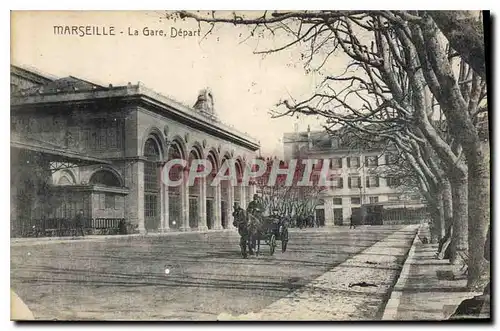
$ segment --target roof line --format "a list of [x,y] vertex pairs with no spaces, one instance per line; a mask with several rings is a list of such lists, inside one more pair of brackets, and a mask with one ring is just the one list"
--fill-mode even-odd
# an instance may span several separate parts
[[24,65],[17,65],[11,64],[11,67],[20,70],[47,80],[53,81],[59,79],[59,77],[50,74],[44,73],[39,70],[35,68]]
[[91,85],[93,85],[97,86],[101,88],[105,88],[106,87],[102,85],[85,79],[71,75],[68,75],[70,76],[66,76],[68,77],[76,79],[82,81]]

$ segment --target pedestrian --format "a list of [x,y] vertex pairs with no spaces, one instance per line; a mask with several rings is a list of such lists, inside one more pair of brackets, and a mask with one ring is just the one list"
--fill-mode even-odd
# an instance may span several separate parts
[[82,209],[81,208],[75,217],[76,235],[78,236],[79,232],[83,238],[84,235],[84,230],[83,232],[84,222],[84,213]]
[[350,221],[350,228],[348,229],[356,228],[356,225],[355,225],[353,216],[351,214]]

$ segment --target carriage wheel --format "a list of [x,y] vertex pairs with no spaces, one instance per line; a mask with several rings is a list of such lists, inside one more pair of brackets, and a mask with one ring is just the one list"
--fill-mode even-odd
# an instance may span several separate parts
[[270,255],[272,256],[274,254],[276,246],[277,246],[276,241],[276,236],[273,234],[272,234],[269,241],[270,251]]
[[281,236],[282,248],[282,253],[285,253],[286,251],[288,240],[288,231],[285,227]]

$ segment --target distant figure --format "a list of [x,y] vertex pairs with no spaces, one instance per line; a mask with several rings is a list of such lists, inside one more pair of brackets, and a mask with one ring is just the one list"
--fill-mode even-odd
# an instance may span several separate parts
[[355,224],[353,216],[351,214],[350,221],[350,225],[349,229],[356,228],[356,224]]
[[124,218],[123,220],[122,218],[119,222],[118,227],[119,231],[117,232],[122,235],[127,234],[127,228],[125,222]]
[[315,225],[315,219],[313,215],[309,215],[307,218],[307,226],[313,228]]
[[82,209],[81,208],[75,217],[75,219],[76,235],[78,236],[79,232],[83,238],[84,235],[84,230],[83,232],[84,222],[84,213]]
[[299,228],[302,229],[304,228],[306,224],[305,219],[305,217],[301,215],[300,214],[297,218],[297,223]]

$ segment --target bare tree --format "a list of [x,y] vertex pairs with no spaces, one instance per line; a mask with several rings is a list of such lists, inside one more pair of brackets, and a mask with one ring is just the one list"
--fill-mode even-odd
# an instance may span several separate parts
[[[269,213],[277,212],[279,216],[306,216],[311,214],[317,206],[319,199],[319,194],[326,188],[322,186],[317,172],[320,171],[317,167],[308,173],[306,165],[301,159],[296,160],[296,166],[290,165],[283,161],[276,158],[266,158],[266,170],[262,175],[255,179],[255,183],[261,195],[264,206]],[[289,169],[290,166],[294,167],[291,180],[288,180],[288,175],[282,174],[278,174],[275,181],[272,177],[272,169],[277,164],[280,169]],[[299,181],[309,179],[311,185],[299,185]]]
[[[486,83],[480,66],[471,54],[478,54],[457,41],[452,30],[440,29],[434,18],[437,14],[418,11],[307,11],[303,12],[263,12],[261,16],[253,17],[204,15],[200,13],[179,13],[182,18],[190,17],[209,24],[224,23],[252,26],[251,35],[258,31],[261,36],[272,36],[282,30],[291,40],[280,47],[257,52],[268,54],[299,45],[306,48],[302,55],[306,68],[311,68],[315,57],[321,58],[315,69],[321,70],[331,55],[340,52],[352,59],[341,76],[327,76],[323,84],[313,96],[303,101],[286,100],[279,103],[280,109],[279,116],[301,113],[324,116],[331,125],[342,124],[365,134],[382,136],[400,143],[400,147],[410,162],[413,158],[424,177],[430,177],[432,181],[451,185],[454,226],[456,230],[456,250],[470,250],[468,286],[473,287],[479,283],[484,267],[482,247],[489,221],[489,146],[478,126],[478,119],[485,114]],[[446,178],[436,177],[436,165],[423,165],[417,156],[431,153],[439,158],[439,166]],[[449,136],[436,128],[435,116],[446,122]],[[368,128],[367,123],[378,125],[375,130]]]
[[428,11],[428,13],[439,28],[449,41],[452,48],[457,51],[460,55],[474,70],[478,74],[484,79],[486,78],[485,53],[485,40],[483,27],[482,12],[462,11]]

